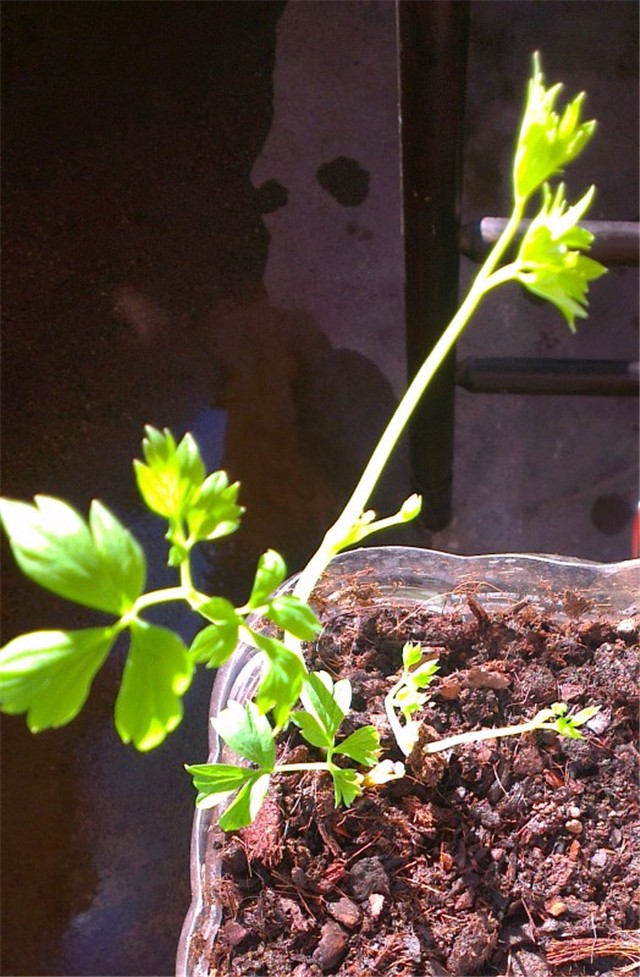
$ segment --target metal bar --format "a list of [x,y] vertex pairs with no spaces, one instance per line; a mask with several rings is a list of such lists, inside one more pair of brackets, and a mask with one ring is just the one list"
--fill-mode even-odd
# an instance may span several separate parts
[[475,393],[544,394],[606,396],[639,396],[639,368],[637,362],[609,360],[513,358],[500,358],[468,358],[459,363],[456,372],[456,383],[468,391]]
[[[455,312],[458,303],[459,235],[459,204],[469,10],[468,0],[397,0],[399,48],[403,209],[406,281],[405,288],[408,375],[413,376]],[[423,523],[432,530],[444,528],[450,520],[454,424],[455,358],[452,354],[440,370],[414,417],[409,433],[414,481],[423,498]]]
[[[607,266],[637,266],[639,262],[640,244],[640,224],[636,222],[610,221],[585,221],[580,224],[595,235],[589,255]],[[459,238],[460,252],[475,261],[482,261],[499,236],[508,222],[505,218],[485,217],[462,228]],[[525,219],[521,223],[517,241],[521,238],[531,221]]]

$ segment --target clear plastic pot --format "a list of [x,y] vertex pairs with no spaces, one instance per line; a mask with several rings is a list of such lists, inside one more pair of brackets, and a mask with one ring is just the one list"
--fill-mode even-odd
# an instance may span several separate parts
[[[359,603],[386,605],[415,605],[445,613],[452,608],[468,612],[467,595],[472,593],[486,609],[504,609],[525,598],[537,608],[558,619],[577,607],[577,600],[586,607],[581,616],[586,619],[604,616],[625,617],[640,613],[640,559],[614,564],[584,562],[560,556],[505,554],[465,557],[410,547],[375,547],[353,550],[336,558],[320,581],[312,599],[321,609],[325,624],[347,607],[356,609]],[[207,960],[221,920],[221,907],[215,895],[221,866],[217,851],[222,835],[216,824],[220,808],[195,811],[191,847],[191,877],[192,901],[184,923],[178,949],[176,970],[178,977],[207,977],[209,970]],[[227,664],[218,671],[212,692],[210,714],[215,716],[230,700],[245,701],[256,689],[261,663],[253,648],[241,644]],[[238,762],[210,726],[208,762]],[[291,590],[296,580],[290,580],[281,591]]]

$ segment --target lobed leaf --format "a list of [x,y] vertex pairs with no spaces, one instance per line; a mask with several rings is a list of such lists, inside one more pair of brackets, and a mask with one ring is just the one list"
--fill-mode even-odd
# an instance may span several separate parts
[[307,712],[300,710],[291,713],[291,719],[300,729],[301,733],[305,740],[313,746],[322,749],[331,749],[333,745],[333,741],[328,735],[326,730],[318,721],[316,717]]
[[187,433],[177,446],[172,431],[165,429],[161,432],[150,426],[146,426],[142,447],[146,464],[136,459],[133,464],[139,491],[148,508],[157,514],[170,520],[182,517],[202,485],[205,475],[205,468],[196,441]]
[[189,533],[192,540],[197,541],[220,539],[236,531],[245,508],[236,503],[240,486],[239,482],[229,484],[227,474],[223,471],[216,471],[208,476],[202,484],[197,494],[191,501],[186,516]]
[[236,797],[218,821],[220,826],[224,831],[238,830],[251,824],[254,820],[266,796],[269,787],[270,779],[270,774],[263,774],[253,778],[240,789]]
[[341,805],[350,806],[356,797],[362,795],[362,776],[356,771],[352,769],[344,769],[336,767],[331,767],[330,772],[333,780],[335,805],[337,807]]
[[275,764],[275,743],[273,730],[266,716],[260,713],[254,702],[249,702],[244,706],[232,700],[227,707],[216,717],[211,718],[212,724],[218,734],[232,750],[264,771],[272,771]]
[[116,638],[115,629],[107,627],[83,629],[74,631],[38,631],[21,635],[10,641],[0,651],[0,705],[3,711],[10,714],[27,713],[26,722],[32,733],[65,725],[77,715],[87,699],[93,679],[106,659]]
[[124,743],[132,742],[139,751],[147,751],[161,744],[168,734],[178,726],[183,716],[182,697],[190,685],[194,668],[194,664],[181,638],[171,630],[137,619],[130,624],[131,642],[115,707],[115,722],[118,733]]
[[568,207],[562,183],[554,192],[545,184],[542,204],[538,214],[531,222],[522,239],[516,263],[515,278],[531,292],[555,305],[565,318],[571,330],[575,332],[575,318],[586,318],[588,283],[606,273],[606,268],[596,261],[584,255],[579,249],[589,248],[593,237],[591,233],[577,224],[588,208],[593,198],[593,186],[573,207]]
[[351,698],[351,687],[348,680],[341,680],[334,686],[331,676],[324,671],[308,673],[305,677],[300,697],[307,712],[314,716],[333,744],[336,734],[350,706]]
[[192,776],[194,787],[199,791],[196,801],[197,806],[204,808],[211,808],[237,790],[250,780],[255,779],[257,773],[249,767],[228,764],[209,763],[197,765],[185,765],[185,769]]
[[408,673],[407,678],[411,685],[418,689],[428,687],[439,670],[440,666],[437,660],[433,660],[426,662]]
[[262,607],[273,592],[286,579],[286,565],[282,557],[274,550],[270,549],[260,556],[250,597],[248,603],[250,610]]
[[403,665],[405,670],[405,672],[422,660],[423,653],[421,645],[416,643],[407,642],[403,647],[402,652]]
[[371,767],[376,764],[381,750],[379,733],[374,726],[364,726],[355,731],[339,743],[334,752],[348,756],[358,764]]
[[541,71],[539,54],[535,52],[533,62],[533,74],[528,87],[527,100],[515,152],[513,173],[514,189],[517,199],[526,199],[556,173],[560,171],[580,153],[593,134],[596,124],[594,120],[580,122],[585,94],[581,93],[568,103],[561,117],[555,110],[555,103],[563,87],[560,83],[548,89],[543,85],[544,77]]
[[291,709],[300,694],[306,669],[301,657],[289,649],[279,640],[267,637],[249,629],[247,630],[255,646],[264,653],[265,665],[256,696],[256,702],[260,711],[264,714],[272,710],[276,727],[281,730],[288,720]]
[[212,626],[206,627],[197,634],[190,648],[190,655],[195,663],[205,663],[208,668],[218,667],[228,659],[236,647],[240,625],[244,623],[243,618],[239,615],[231,602],[223,598],[213,598],[199,607],[199,612],[205,617],[212,622]]
[[281,595],[270,600],[265,613],[268,619],[284,630],[301,640],[311,641],[321,632],[322,626],[312,609],[297,597],[290,595]]
[[88,524],[71,506],[61,500],[46,496],[35,496],[34,505],[7,499],[0,500],[0,514],[16,561],[25,575],[44,588],[71,601],[119,616],[130,609],[143,590],[146,573],[146,565],[143,551],[133,536],[101,503],[94,501],[91,506]]

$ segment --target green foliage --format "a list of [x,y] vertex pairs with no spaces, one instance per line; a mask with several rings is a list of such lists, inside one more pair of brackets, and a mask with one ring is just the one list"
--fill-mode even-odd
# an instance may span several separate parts
[[563,88],[563,84],[557,84],[549,89],[545,89],[539,54],[535,52],[533,59],[533,74],[529,82],[527,99],[514,158],[513,177],[515,197],[519,199],[525,199],[542,186],[549,178],[562,171],[564,167],[579,155],[594,133],[596,124],[594,120],[580,122],[585,93],[581,93],[568,103],[560,116],[555,110],[555,104]]
[[[219,539],[236,529],[243,509],[237,504],[238,484],[230,484],[225,472],[206,473],[196,441],[188,434],[177,444],[171,432],[147,427],[143,447],[145,462],[134,462],[139,489],[147,507],[166,520],[170,564],[180,569],[180,586],[143,594],[146,572],[144,553],[132,534],[97,500],[91,504],[88,523],[64,501],[38,495],[32,505],[8,499],[0,500],[0,514],[16,559],[23,572],[35,582],[69,600],[115,615],[112,626],[71,632],[47,631],[18,636],[0,650],[0,705],[5,712],[27,714],[27,723],[33,731],[59,726],[72,720],[85,702],[93,679],[120,634],[129,634],[129,649],[115,706],[115,725],[122,740],[145,752],[158,746],[183,718],[182,699],[191,682],[195,666],[219,667],[232,653],[241,635],[262,651],[266,668],[256,701],[263,712],[272,711],[277,725],[283,726],[300,691],[306,670],[302,657],[277,638],[265,636],[245,623],[248,613],[261,614],[298,640],[311,640],[321,627],[313,611],[296,596],[272,594],[285,578],[287,569],[281,556],[271,549],[260,558],[249,600],[241,609],[222,597],[211,597],[198,593],[191,582],[190,553],[195,543]],[[141,616],[148,607],[170,600],[186,601],[207,623],[188,650],[177,633],[150,623]],[[255,784],[246,800],[251,809],[261,789]]]
[[135,618],[130,625],[131,643],[115,708],[116,729],[124,743],[132,742],[138,750],[147,751],[159,745],[180,723],[183,713],[182,697],[189,687],[192,679],[194,665],[182,640],[175,632]]
[[82,708],[87,698],[92,681],[109,654],[117,633],[115,629],[106,627],[69,631],[39,631],[21,635],[8,642],[2,651],[0,702],[3,711],[12,714],[26,713],[27,725],[32,732],[58,727],[70,722]]
[[248,603],[248,608],[255,611],[261,609],[271,594],[286,578],[286,565],[281,556],[275,550],[267,550],[259,559],[252,589]]
[[606,268],[581,252],[589,248],[594,235],[577,223],[589,207],[594,195],[593,186],[574,207],[568,207],[564,195],[564,184],[560,184],[554,193],[546,183],[543,188],[543,203],[541,209],[525,232],[515,264],[515,277],[531,292],[555,305],[565,318],[571,330],[575,332],[575,317],[586,318],[588,283],[606,273]]
[[555,703],[547,710],[543,710],[537,715],[536,720],[539,724],[539,728],[553,729],[560,735],[568,738],[585,739],[579,728],[585,724],[600,711],[600,706],[593,706],[587,707],[573,714],[568,713],[567,703]]
[[88,525],[68,503],[46,496],[36,496],[33,505],[6,499],[0,500],[0,515],[16,561],[25,575],[44,588],[77,603],[119,616],[131,609],[143,589],[146,571],[144,555],[138,543],[125,527],[98,501],[92,502]]
[[[406,390],[344,509],[297,580],[292,593],[277,593],[288,573],[282,556],[270,549],[260,557],[247,603],[238,608],[225,598],[200,593],[193,584],[190,557],[195,544],[223,539],[238,528],[244,510],[238,502],[239,487],[222,470],[207,474],[198,445],[189,433],[177,443],[171,431],[146,427],[141,459],[133,462],[138,488],[147,507],[167,523],[168,563],[179,572],[178,585],[145,594],[146,557],[134,537],[99,501],[92,502],[87,522],[64,501],[37,495],[33,504],[1,499],[0,516],[18,565],[29,579],[62,597],[115,617],[111,626],[73,631],[41,631],[19,636],[0,649],[0,706],[8,713],[25,713],[32,731],[63,725],[76,715],[87,698],[92,681],[119,635],[129,635],[130,645],[115,709],[115,724],[122,740],[143,751],[157,747],[182,719],[182,700],[198,663],[215,669],[231,656],[239,639],[250,642],[262,656],[263,670],[254,701],[243,707],[234,702],[213,721],[219,734],[244,763],[189,766],[202,807],[230,801],[219,822],[226,831],[251,823],[265,797],[272,774],[318,769],[332,776],[336,804],[351,804],[365,786],[379,785],[404,774],[402,763],[379,760],[380,740],[374,727],[363,727],[338,741],[339,731],[351,705],[351,686],[345,679],[334,684],[327,672],[307,673],[300,642],[314,640],[321,626],[307,602],[321,573],[337,553],[378,531],[410,521],[420,512],[421,499],[411,495],[396,514],[379,519],[368,506],[375,486],[429,383],[459,338],[484,296],[504,282],[516,281],[557,308],[573,331],[576,319],[586,316],[588,285],[606,270],[586,254],[594,237],[579,224],[593,200],[593,187],[572,207],[566,201],[564,184],[550,185],[591,139],[596,123],[581,120],[584,95],[577,95],[560,113],[556,107],[562,85],[546,88],[536,53],[513,163],[513,210],[507,226],[478,273],[464,301]],[[423,660],[421,647],[409,644],[404,647],[402,673],[384,702],[390,724],[403,753],[411,752],[419,726],[416,715],[428,701],[426,690],[439,666]],[[561,702],[519,726],[461,734],[427,745],[427,753],[451,748],[461,743],[545,728],[575,738],[597,709],[587,708],[572,716]],[[188,649],[175,632],[152,624],[141,615],[152,606],[172,600],[185,601],[206,623]],[[274,737],[291,719],[322,760],[314,763],[277,765]],[[535,193],[541,196],[538,210],[525,229],[515,260],[504,263]],[[258,618],[269,621],[279,635],[264,634]],[[347,760],[365,769],[365,773],[341,765]]]
[[203,663],[209,668],[217,668],[229,658],[238,643],[239,629],[245,620],[235,608],[231,602],[223,598],[212,598],[198,607],[199,613],[213,623],[197,634],[190,648],[190,653],[195,663]]
[[335,684],[326,672],[306,674],[300,698],[305,708],[292,713],[291,718],[308,744],[322,752],[325,757],[324,761],[295,764],[276,764],[275,731],[262,711],[251,701],[244,706],[232,701],[212,722],[216,731],[227,745],[243,760],[253,765],[208,764],[187,766],[198,792],[196,803],[202,807],[210,807],[234,797],[218,822],[224,830],[237,830],[252,822],[267,792],[271,775],[316,770],[326,771],[333,778],[335,805],[352,803],[355,797],[362,793],[362,775],[353,769],[340,767],[332,759],[337,753],[365,767],[375,766],[380,750],[379,734],[372,726],[363,727],[336,744],[336,736],[350,706],[351,686],[346,679]]
[[243,509],[237,502],[239,483],[229,484],[226,472],[220,471],[207,475],[198,446],[191,434],[186,434],[177,446],[171,431],[165,429],[163,433],[148,425],[142,447],[146,464],[138,460],[134,460],[134,469],[140,494],[150,510],[168,521],[167,538],[171,544],[168,561],[171,566],[180,566],[195,543],[219,539],[232,533],[238,528]]
[[274,720],[277,728],[283,728],[289,717],[292,702],[296,700],[300,692],[306,672],[304,661],[298,653],[286,647],[283,642],[266,636],[254,631],[247,631],[251,641],[263,654],[263,674],[256,695],[256,702],[260,710],[265,713],[272,711]]
[[[385,709],[392,731],[401,750],[405,756],[409,755],[416,741],[420,723],[411,717],[427,703],[428,697],[422,690],[428,687],[439,669],[438,660],[423,661],[423,650],[419,644],[405,643],[402,652],[403,665],[400,677],[390,690],[385,699]],[[397,713],[401,714],[405,723],[400,723]]]

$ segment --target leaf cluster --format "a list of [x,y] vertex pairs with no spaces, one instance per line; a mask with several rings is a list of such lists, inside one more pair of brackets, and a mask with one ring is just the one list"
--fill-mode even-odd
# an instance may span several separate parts
[[[274,773],[316,768],[332,776],[336,804],[353,802],[365,786],[383,783],[403,773],[402,763],[378,762],[379,735],[369,726],[337,739],[351,703],[350,683],[333,681],[325,672],[307,673],[301,643],[315,638],[321,627],[307,600],[319,576],[336,553],[378,531],[412,520],[420,512],[420,497],[412,495],[394,515],[379,519],[367,506],[382,471],[433,375],[456,343],[482,298],[501,283],[515,281],[556,306],[573,331],[576,319],[586,316],[588,285],[606,270],[586,254],[594,236],[579,223],[593,201],[593,187],[572,206],[566,201],[564,184],[550,185],[591,139],[596,123],[582,120],[583,93],[556,109],[562,85],[546,88],[537,53],[514,155],[512,215],[458,310],[409,386],[380,439],[349,501],[298,579],[293,593],[282,592],[287,569],[281,555],[270,549],[260,557],[248,600],[239,608],[224,597],[202,594],[193,584],[190,557],[196,544],[221,540],[237,530],[244,510],[238,501],[239,487],[222,470],[207,474],[199,449],[190,433],[177,442],[171,431],[146,427],[141,459],[134,462],[135,478],[145,506],[166,522],[167,562],[179,572],[177,586],[145,593],[146,561],[140,545],[120,520],[98,501],[92,502],[87,521],[64,501],[37,495],[32,505],[8,499],[0,500],[0,516],[18,566],[36,584],[66,599],[109,616],[105,626],[71,631],[38,631],[16,637],[0,649],[0,708],[9,713],[24,713],[33,732],[69,723],[85,703],[95,676],[121,635],[128,641],[128,654],[115,706],[115,724],[122,739],[145,751],[159,745],[182,719],[182,700],[198,664],[214,669],[226,661],[242,638],[262,656],[263,670],[254,703],[230,705],[213,721],[219,734],[244,763],[189,766],[199,792],[198,803],[205,807],[233,797],[221,820],[222,827],[238,827],[253,820]],[[404,647],[402,673],[384,701],[389,722],[403,754],[411,752],[419,725],[416,716],[428,699],[426,691],[438,667],[416,644]],[[561,702],[519,726],[461,734],[427,745],[430,751],[444,750],[463,742],[545,728],[577,739],[596,707],[571,715]],[[206,623],[188,649],[177,633],[150,623],[143,615],[149,607],[172,600],[185,601]],[[274,737],[291,720],[322,761],[301,765],[277,765]],[[534,194],[541,195],[538,210],[524,231],[515,259],[503,264]],[[365,774],[343,764],[348,760],[367,770]],[[269,622],[274,633],[264,634],[263,621]]]
[[[231,655],[241,635],[264,653],[265,672],[257,703],[264,713],[273,709],[277,722],[283,725],[299,692],[306,669],[303,660],[278,639],[266,637],[247,623],[248,616],[259,614],[299,640],[311,640],[321,628],[312,610],[296,596],[273,593],[287,577],[283,558],[271,549],[260,558],[249,598],[244,606],[236,609],[226,598],[200,595],[191,583],[190,554],[195,543],[220,539],[237,529],[243,510],[237,501],[239,484],[230,484],[225,472],[206,473],[199,449],[189,433],[177,444],[171,432],[147,427],[142,447],[145,461],[134,461],[138,487],[146,506],[168,523],[169,563],[180,570],[181,585],[145,594],[146,562],[142,548],[128,529],[101,503],[93,500],[87,521],[63,500],[38,495],[32,505],[9,499],[0,499],[0,515],[15,558],[25,575],[42,587],[66,599],[112,616],[106,626],[65,631],[39,631],[17,636],[0,650],[0,706],[6,713],[26,713],[28,727],[35,732],[69,723],[78,713],[88,697],[93,680],[121,634],[129,639],[128,653],[115,706],[115,725],[122,740],[146,751],[159,745],[182,719],[182,700],[199,662],[215,668]],[[188,649],[179,634],[143,619],[144,609],[168,600],[186,600],[208,623]]]
[[242,705],[233,701],[211,722],[221,738],[245,763],[188,765],[186,769],[192,776],[198,794],[196,804],[207,808],[232,798],[218,822],[224,830],[236,830],[252,823],[267,793],[272,775],[301,772],[312,770],[327,772],[332,778],[336,805],[350,805],[362,792],[362,775],[355,769],[338,765],[334,759],[338,755],[365,767],[375,767],[380,749],[379,735],[373,726],[365,726],[338,741],[337,734],[349,710],[351,701],[351,686],[347,679],[334,684],[327,672],[313,672],[306,675],[300,698],[304,708],[293,712],[291,718],[308,744],[321,752],[324,759],[318,762],[283,764],[276,763],[275,732],[267,718],[252,701]]
[[161,432],[147,425],[142,446],[145,461],[134,460],[134,470],[139,491],[145,503],[150,510],[168,521],[167,538],[171,544],[168,561],[171,566],[179,566],[196,543],[219,539],[236,531],[244,510],[237,502],[239,483],[230,484],[225,471],[215,471],[208,476],[197,444],[189,432],[177,445],[172,433],[167,429]]
[[[400,676],[385,698],[385,709],[393,733],[400,749],[406,757],[410,754],[417,739],[420,722],[413,718],[414,714],[420,710],[428,700],[428,696],[423,690],[429,687],[439,668],[438,660],[434,659],[423,661],[424,651],[420,645],[408,642],[404,646],[402,652],[402,670]],[[400,723],[397,713],[403,717],[405,723]]]

